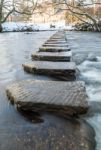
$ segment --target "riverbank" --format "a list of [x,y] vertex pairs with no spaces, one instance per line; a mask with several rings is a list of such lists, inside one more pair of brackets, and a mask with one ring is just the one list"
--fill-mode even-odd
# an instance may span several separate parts
[[74,26],[74,30],[79,31],[88,31],[97,32],[101,32],[101,23],[99,23],[97,24],[98,28],[98,31],[95,27],[94,24],[86,23],[78,23]]
[[59,22],[52,24],[48,23],[44,23],[36,24],[30,23],[16,22],[7,22],[3,24],[2,23],[3,31],[4,32],[29,32],[44,31],[55,31],[63,29],[68,30],[73,30],[73,27],[70,25],[65,26],[64,23]]

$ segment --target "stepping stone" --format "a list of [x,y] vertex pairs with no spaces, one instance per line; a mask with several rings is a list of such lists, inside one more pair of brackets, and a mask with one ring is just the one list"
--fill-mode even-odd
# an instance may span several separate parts
[[46,41],[48,41],[51,42],[49,41],[54,42],[68,42],[64,39],[49,39]]
[[65,37],[51,37],[48,39],[53,40],[65,40]]
[[31,56],[33,60],[47,61],[67,61],[67,62],[71,61],[72,53],[73,52],[70,51],[66,52],[53,52],[55,53],[49,52],[37,52],[32,54]]
[[41,47],[39,48],[39,52],[65,52],[70,51],[70,48],[64,47],[48,47],[44,46],[46,47]]
[[61,42],[59,43],[66,42],[67,44],[67,41],[62,39],[61,40],[57,39],[59,40],[53,39],[49,39],[45,42]]
[[56,39],[61,39],[65,38],[64,34],[63,36],[51,36],[50,39],[53,39],[51,38]]
[[63,34],[55,34],[57,35],[53,35],[50,37],[54,37],[59,38],[57,37],[61,38],[59,37],[65,37],[65,35]]
[[[95,150],[96,144],[95,137],[95,133],[93,128],[85,121],[81,119],[68,118],[60,117],[53,114],[48,113],[44,113],[44,115],[41,114],[41,115],[43,122],[39,123],[33,123],[35,119],[35,115],[32,114],[33,118],[32,122],[30,123],[25,115],[25,112],[27,111],[23,111],[24,113],[23,117],[18,117],[20,118],[22,119],[20,123],[18,118],[16,120],[17,123],[12,124],[8,125],[7,122],[2,125],[1,124],[0,132],[1,136],[0,140],[0,144],[1,150]],[[27,112],[27,116],[29,117],[30,116]],[[13,117],[9,118],[12,119],[12,118]],[[24,119],[25,117],[25,121]]]
[[33,62],[29,62],[22,65],[25,71],[29,73],[36,74],[45,75],[52,76],[54,78],[62,80],[70,81],[74,81],[76,78],[76,64],[73,62],[59,62],[43,61],[31,61]]
[[47,41],[43,44],[67,44],[67,41],[60,41],[62,42],[58,41]]
[[26,80],[24,81],[18,82],[10,86],[8,86],[6,90],[8,98],[9,98],[11,102],[15,104],[19,108],[24,110],[28,110],[36,112],[52,112],[60,115],[67,116],[72,116],[76,115],[85,114],[86,113],[88,109],[88,105],[86,92],[84,82],[79,82],[81,81],[75,82],[68,82],[54,81],[30,80]]
[[56,44],[46,43],[41,46],[45,47],[43,46],[50,47],[68,47],[67,43],[65,44]]

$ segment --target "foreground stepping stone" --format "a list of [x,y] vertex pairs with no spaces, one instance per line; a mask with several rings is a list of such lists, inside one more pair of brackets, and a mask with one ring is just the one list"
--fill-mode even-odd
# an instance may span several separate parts
[[[0,140],[0,146],[4,148],[0,150],[95,150],[96,143],[95,140],[95,133],[93,129],[86,121],[78,119],[66,119],[62,117],[54,116],[56,115],[46,114],[46,112],[43,116],[41,113],[43,121],[42,123],[37,123],[33,124],[28,122],[30,121],[23,121],[24,120],[23,117],[20,117],[22,120],[21,122],[17,121],[17,125],[10,125],[8,127],[6,122],[4,126],[1,125],[0,132],[2,136]],[[27,120],[26,117],[25,120]]]
[[64,47],[48,47],[44,46],[46,47],[41,47],[39,48],[39,52],[63,52],[70,51],[70,48]]
[[29,62],[22,65],[25,71],[29,73],[36,74],[44,75],[53,76],[51,77],[56,78],[60,80],[72,81],[76,79],[76,66],[74,62],[59,62],[43,61],[31,61],[33,62]]
[[23,109],[24,110],[28,110],[38,112],[52,112],[58,114],[62,116],[67,116],[67,115],[71,116],[83,114],[87,112],[88,108],[87,96],[86,93],[85,86],[84,82],[76,81],[78,82],[67,82],[55,81],[29,80],[24,80],[26,81],[22,81],[7,87],[7,95],[11,102],[15,104],[19,108]]
[[65,61],[70,62],[71,61],[72,53],[73,52],[70,51],[66,52],[53,52],[55,53],[50,52],[46,53],[48,52],[37,52],[32,54],[31,56],[33,60],[47,61],[60,61],[64,62]]

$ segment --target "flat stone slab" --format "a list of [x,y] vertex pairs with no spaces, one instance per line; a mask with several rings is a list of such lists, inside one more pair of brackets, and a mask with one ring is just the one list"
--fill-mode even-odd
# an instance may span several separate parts
[[50,43],[46,43],[41,46],[46,47],[44,46],[49,47],[68,47],[68,46],[67,42],[66,44],[59,43],[61,44],[57,43],[52,44]]
[[54,35],[56,36],[51,36],[50,39],[53,39],[51,38],[56,39],[65,39],[65,36],[63,35],[59,36],[61,35]]
[[64,39],[49,39],[46,41],[57,42],[68,42]]
[[87,96],[86,93],[85,86],[84,82],[78,81],[74,82],[70,82],[52,81],[32,80],[26,80],[24,81],[18,82],[12,85],[8,86],[6,90],[8,98],[12,101],[11,102],[15,104],[18,108],[20,108],[24,110],[30,110],[36,112],[50,112],[58,114],[64,116],[72,116],[77,115],[84,114],[87,112],[88,108]]
[[70,62],[71,61],[72,53],[73,52],[70,51],[66,52],[53,52],[55,53],[51,52],[46,53],[48,52],[37,52],[32,54],[31,56],[33,60],[47,61],[63,61],[61,62],[65,61]]
[[60,80],[73,81],[76,79],[76,64],[73,62],[60,62],[44,61],[31,61],[33,62],[29,62],[22,65],[25,71],[29,73],[36,74],[44,75],[53,76],[51,77],[56,78]]
[[[18,122],[17,123],[18,124],[13,126],[10,122],[4,123],[6,125],[1,125],[0,131],[1,135],[0,142],[1,150],[95,150],[95,134],[93,129],[88,123],[83,120],[73,119],[67,119],[53,115],[49,114],[45,114],[41,116],[44,121],[41,123],[30,123],[26,118],[22,117],[19,118],[21,118],[20,122],[15,119],[14,118],[14,123]],[[22,120],[24,120],[23,123],[22,125]],[[9,123],[9,125],[6,124]]]
[[39,50],[41,52],[63,52],[70,51],[70,48],[64,47],[40,47]]
[[67,41],[51,41],[47,40],[44,44],[67,44]]
[[66,40],[66,38],[64,37],[50,37],[49,40]]

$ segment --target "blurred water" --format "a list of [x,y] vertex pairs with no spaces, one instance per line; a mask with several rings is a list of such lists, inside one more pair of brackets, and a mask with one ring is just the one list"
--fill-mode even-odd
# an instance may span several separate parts
[[89,97],[89,100],[93,107],[94,112],[95,111],[94,115],[89,117],[85,119],[92,125],[96,132],[96,137],[97,145],[96,150],[101,150],[101,33],[82,32],[68,32],[67,34],[68,42],[73,51],[75,57],[74,59],[77,63],[78,64],[78,68],[80,71],[79,80],[81,80],[85,81],[86,85],[86,89]]
[[[22,33],[6,33],[0,34],[0,150],[11,150],[11,148],[17,150],[27,149],[27,145],[23,146],[25,142],[31,142],[27,140],[29,140],[27,133],[31,132],[32,129],[33,131],[33,125],[22,117],[11,104],[9,104],[5,91],[7,85],[12,83],[18,81],[30,78],[31,79],[32,78],[43,79],[41,78],[43,77],[30,75],[24,72],[21,65],[26,62],[26,61],[31,60],[31,53],[38,50],[39,46],[48,38],[55,32],[35,32],[30,34]],[[32,138],[32,132],[29,137]],[[18,140],[22,139],[22,143]],[[42,78],[46,79],[48,78],[44,77]]]
[[[50,78],[44,76],[42,77],[28,74],[23,71],[21,64],[29,60],[30,60],[30,56],[33,51],[37,51],[39,46],[50,36],[55,32],[50,31],[52,32],[37,32],[29,34],[23,33],[6,33],[0,34],[0,150],[8,150],[5,143],[9,144],[9,138],[13,139],[13,136],[17,136],[17,135],[16,133],[21,134],[21,138],[26,141],[27,133],[31,132],[31,130],[33,130],[33,125],[29,122],[24,119],[14,108],[8,101],[5,93],[5,89],[8,84],[25,79],[31,78],[38,79],[42,79],[49,80]],[[81,32],[67,32],[67,36],[68,42],[73,52],[74,59],[76,62],[81,73],[79,77],[80,80],[84,80],[86,82],[87,92],[89,96],[89,100],[92,102],[101,102],[101,48],[101,34],[99,33]],[[94,128],[96,132],[97,148],[96,150],[101,150],[101,130],[100,126],[101,122],[101,114],[96,112],[94,116],[87,118],[87,120]],[[89,60],[89,56],[93,54],[96,57],[98,61],[97,62],[91,61]],[[17,145],[21,146],[18,137],[16,137],[17,143]],[[23,146],[22,149],[21,148],[20,146],[20,150],[22,150]],[[35,125],[34,125],[35,128],[37,126]]]

